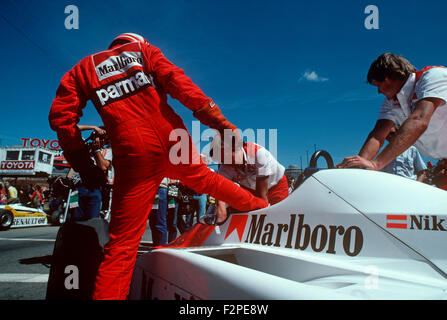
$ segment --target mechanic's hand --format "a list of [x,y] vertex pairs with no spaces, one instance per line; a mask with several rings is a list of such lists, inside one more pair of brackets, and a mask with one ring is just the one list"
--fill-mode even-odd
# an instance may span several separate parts
[[106,146],[107,141],[106,136],[102,136],[104,137],[95,137],[93,141],[92,142],[92,146],[93,150],[98,150],[104,147],[105,144]]
[[349,157],[344,158],[344,159],[341,163],[337,164],[336,168],[361,168],[371,170],[378,170],[376,163],[372,160],[368,160],[358,155],[353,156]]
[[106,130],[96,126],[94,128],[93,126],[93,130],[99,135],[102,136],[107,134]]
[[108,137],[106,133],[103,133],[105,134],[101,136],[97,136],[93,139],[92,144],[93,150],[98,150],[105,146],[106,145],[108,140]]

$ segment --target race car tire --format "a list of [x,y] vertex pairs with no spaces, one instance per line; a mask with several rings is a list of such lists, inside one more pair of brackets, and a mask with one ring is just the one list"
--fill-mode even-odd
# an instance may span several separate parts
[[14,216],[12,212],[2,209],[0,209],[0,231],[4,231],[9,229],[13,224],[14,218]]
[[61,225],[64,221],[64,211],[62,207],[60,207],[51,214],[51,224],[55,226],[57,226]]
[[61,212],[58,216],[58,221],[57,219],[58,225],[62,225],[65,221],[64,217],[64,215],[65,217],[64,212]]

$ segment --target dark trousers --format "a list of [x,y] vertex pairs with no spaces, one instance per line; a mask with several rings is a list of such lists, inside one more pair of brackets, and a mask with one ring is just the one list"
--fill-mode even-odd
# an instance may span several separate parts
[[168,243],[167,218],[167,188],[158,188],[158,209],[152,209],[149,216],[149,224],[151,229],[153,244],[154,246],[163,245]]
[[77,189],[78,193],[78,207],[74,208],[73,217],[76,220],[86,220],[94,218],[99,218],[100,214],[102,200],[101,189],[95,189],[92,191],[83,186],[79,186]]

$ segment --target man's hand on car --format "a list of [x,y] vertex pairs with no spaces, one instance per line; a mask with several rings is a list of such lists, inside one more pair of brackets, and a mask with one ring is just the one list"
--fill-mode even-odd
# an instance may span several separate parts
[[374,160],[368,160],[358,155],[353,156],[344,158],[344,160],[335,167],[338,168],[361,168],[371,170],[378,170],[378,168]]

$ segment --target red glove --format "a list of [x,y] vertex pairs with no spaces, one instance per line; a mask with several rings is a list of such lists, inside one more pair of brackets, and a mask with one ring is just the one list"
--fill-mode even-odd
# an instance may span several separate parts
[[203,124],[211,128],[217,130],[223,137],[224,133],[224,129],[229,129],[237,131],[237,127],[228,121],[223,115],[221,111],[217,105],[210,99],[210,102],[204,105],[204,106],[193,112],[193,116],[199,120]]

